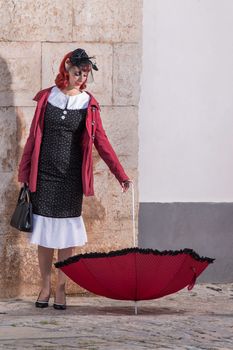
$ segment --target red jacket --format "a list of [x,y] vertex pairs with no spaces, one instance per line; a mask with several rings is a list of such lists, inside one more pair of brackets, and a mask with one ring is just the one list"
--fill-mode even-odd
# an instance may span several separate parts
[[[92,150],[93,142],[100,156],[105,162],[120,183],[129,179],[119,161],[111,145],[103,128],[100,113],[100,109],[99,104],[94,97],[90,93],[86,91],[90,96],[89,104],[87,108],[86,127],[83,132],[81,140],[81,145],[83,153],[82,174],[83,191],[86,196],[90,196],[94,195],[94,189]],[[36,189],[39,157],[44,125],[44,115],[49,95],[53,86],[51,86],[38,92],[33,99],[38,102],[30,128],[30,132],[26,142],[20,163],[18,169],[18,182],[28,182],[30,191],[35,193]]]

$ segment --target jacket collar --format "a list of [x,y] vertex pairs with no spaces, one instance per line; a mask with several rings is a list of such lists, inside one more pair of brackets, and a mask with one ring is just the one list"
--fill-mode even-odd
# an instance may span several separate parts
[[[33,100],[38,102],[41,101],[41,102],[44,101],[45,98],[49,96],[50,93],[52,88],[57,85],[54,85],[50,87],[39,91],[34,97]],[[95,106],[99,111],[100,109],[100,107],[98,102],[90,92],[86,91],[85,92],[89,94],[90,98],[90,100],[88,106],[88,107]]]

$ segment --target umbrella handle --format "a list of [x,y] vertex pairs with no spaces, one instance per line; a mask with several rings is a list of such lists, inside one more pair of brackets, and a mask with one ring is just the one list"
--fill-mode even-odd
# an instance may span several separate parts
[[135,248],[136,246],[136,235],[135,220],[135,203],[134,188],[133,181],[132,184],[132,214],[133,230],[133,242]]
[[136,235],[135,220],[135,202],[134,187],[133,181],[129,182],[131,183],[132,189],[132,215],[133,231],[133,246],[136,247]]

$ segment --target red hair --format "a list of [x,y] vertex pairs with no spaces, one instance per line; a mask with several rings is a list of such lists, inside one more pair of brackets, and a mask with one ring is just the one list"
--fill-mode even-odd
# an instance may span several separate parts
[[[59,67],[59,72],[57,76],[56,75],[55,83],[58,88],[62,89],[66,88],[69,84],[69,74],[65,67],[65,61],[71,56],[72,52],[72,51],[68,53],[67,53],[62,60]],[[86,88],[86,84],[84,83],[80,86],[80,90],[82,90]],[[84,70],[90,71],[91,70],[91,66],[88,70],[88,67],[84,67]]]

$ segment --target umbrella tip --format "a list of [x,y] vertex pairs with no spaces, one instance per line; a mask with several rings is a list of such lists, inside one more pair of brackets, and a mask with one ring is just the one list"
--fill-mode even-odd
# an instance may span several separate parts
[[137,311],[138,311],[137,305],[137,301],[135,301],[134,309],[135,311],[135,315],[139,314],[138,313]]

